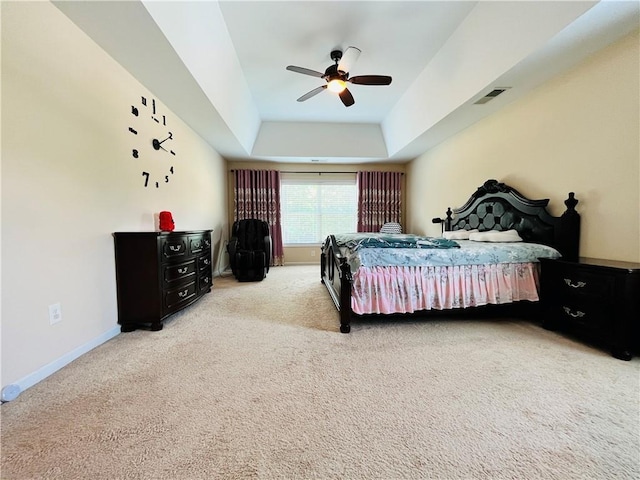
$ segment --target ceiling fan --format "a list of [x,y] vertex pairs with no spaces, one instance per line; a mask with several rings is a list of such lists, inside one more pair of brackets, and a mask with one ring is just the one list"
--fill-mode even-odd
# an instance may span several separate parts
[[316,77],[322,78],[328,83],[310,91],[296,100],[299,102],[303,102],[316,95],[326,89],[337,93],[345,107],[349,107],[355,103],[353,96],[347,88],[346,83],[365,85],[390,85],[393,77],[380,75],[364,75],[349,77],[351,69],[361,53],[360,49],[351,46],[346,49],[344,53],[340,50],[333,50],[330,54],[331,58],[335,63],[327,68],[324,73],[301,67],[289,65],[285,69],[295,72]]

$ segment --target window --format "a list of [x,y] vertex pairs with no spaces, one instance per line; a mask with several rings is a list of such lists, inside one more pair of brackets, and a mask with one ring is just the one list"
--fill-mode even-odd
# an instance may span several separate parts
[[357,227],[357,194],[355,176],[351,174],[329,175],[309,175],[283,174],[281,182],[281,193],[283,241],[285,245],[315,244],[322,243],[329,234],[355,232]]

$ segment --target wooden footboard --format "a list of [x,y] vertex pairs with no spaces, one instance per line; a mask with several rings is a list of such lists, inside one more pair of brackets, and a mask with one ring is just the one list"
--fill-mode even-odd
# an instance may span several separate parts
[[350,323],[352,315],[351,300],[351,291],[353,279],[351,271],[346,259],[340,252],[334,236],[330,235],[326,239],[324,244],[321,249],[321,281],[326,287],[340,315],[340,332],[345,333],[350,333]]

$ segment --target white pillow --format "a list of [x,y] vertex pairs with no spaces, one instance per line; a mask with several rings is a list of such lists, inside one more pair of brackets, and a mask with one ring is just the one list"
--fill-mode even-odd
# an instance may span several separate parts
[[470,234],[479,232],[476,228],[472,230],[463,230],[447,231],[443,232],[443,236],[445,239],[456,240],[466,240],[470,238]]
[[523,241],[516,230],[512,229],[513,230],[499,231],[488,231],[472,233],[469,237],[469,240],[475,241],[490,242],[519,242]]
[[395,222],[387,222],[381,227],[380,232],[381,233],[402,233],[402,228],[400,224]]

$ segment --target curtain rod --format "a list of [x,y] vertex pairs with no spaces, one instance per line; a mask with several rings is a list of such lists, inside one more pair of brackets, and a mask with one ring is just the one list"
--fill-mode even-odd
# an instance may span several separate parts
[[[355,171],[294,171],[278,170],[279,173],[283,173],[304,174],[320,174],[318,175],[325,174],[339,174],[350,173],[354,174],[359,172]],[[237,171],[237,169],[232,169],[229,171],[233,172]],[[404,175],[404,172],[394,172],[403,175]],[[364,171],[369,171],[368,169]]]

